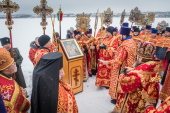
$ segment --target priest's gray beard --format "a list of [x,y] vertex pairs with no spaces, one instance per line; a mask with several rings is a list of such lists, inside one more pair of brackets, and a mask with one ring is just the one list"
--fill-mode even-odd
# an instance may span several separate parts
[[136,68],[137,67],[142,63],[139,63],[139,61],[137,59],[133,66],[134,67]]
[[17,66],[16,65],[14,71],[16,74],[17,70]]

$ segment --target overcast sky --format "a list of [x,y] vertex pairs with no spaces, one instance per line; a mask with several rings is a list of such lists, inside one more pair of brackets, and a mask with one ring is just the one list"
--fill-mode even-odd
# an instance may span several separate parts
[[[47,0],[47,5],[53,8],[54,10],[53,14],[54,13],[57,13],[59,8],[59,6],[60,4],[63,12],[64,13],[75,13],[75,14],[84,12],[87,13],[96,13],[98,8],[100,13],[107,9],[109,6],[113,12],[114,13],[121,13],[125,8],[126,12],[129,12],[137,6],[141,12],[150,11],[170,11],[170,0]],[[19,3],[20,8],[17,12],[16,14],[34,14],[33,9],[35,6],[40,5],[40,0],[10,0],[17,3],[18,5]],[[1,1],[3,0],[0,0]]]

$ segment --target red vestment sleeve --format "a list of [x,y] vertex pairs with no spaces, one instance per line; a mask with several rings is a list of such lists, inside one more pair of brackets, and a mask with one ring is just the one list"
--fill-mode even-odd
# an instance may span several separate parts
[[119,79],[119,83],[123,92],[126,93],[130,93],[134,91],[141,83],[140,77],[135,73],[130,73],[130,74],[126,76],[123,74],[120,75]]

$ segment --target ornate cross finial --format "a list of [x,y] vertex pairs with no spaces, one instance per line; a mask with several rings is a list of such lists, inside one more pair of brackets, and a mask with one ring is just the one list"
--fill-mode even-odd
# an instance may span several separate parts
[[9,30],[10,29],[12,29],[12,27],[9,27],[9,26],[13,25],[13,21],[12,18],[11,13],[13,13],[13,10],[15,12],[19,10],[19,5],[14,2],[14,4],[12,1],[8,0],[2,0],[4,1],[0,2],[0,12],[4,11],[4,13],[6,13],[7,22],[6,20],[5,24],[8,25]]
[[44,34],[45,34],[46,25],[48,24],[46,21],[46,16],[49,14],[53,13],[53,9],[51,7],[47,6],[47,1],[45,0],[41,0],[40,4],[41,2],[41,5],[39,6],[34,7],[33,12],[34,10],[34,14],[35,12],[38,16],[39,13],[42,17],[42,23],[41,21],[40,25],[43,26]]
[[121,27],[124,21],[125,15],[126,15],[125,8],[121,15],[120,25]]
[[[13,13],[13,10],[15,12],[19,10],[19,5],[14,2],[14,4],[12,1],[8,0],[2,0],[4,1],[0,2],[0,12],[4,11],[5,14],[6,12],[6,17],[7,21],[5,23],[8,27],[10,33],[10,37],[11,51],[11,55],[14,59],[13,50],[12,35],[11,29],[12,31],[12,26],[14,22],[13,22],[11,13]],[[14,77],[15,79],[15,75],[14,73]]]

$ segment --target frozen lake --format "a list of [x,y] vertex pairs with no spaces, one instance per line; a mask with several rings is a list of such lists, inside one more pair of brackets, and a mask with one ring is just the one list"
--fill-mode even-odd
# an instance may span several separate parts
[[[24,59],[22,64],[22,68],[26,81],[28,94],[30,95],[31,94],[31,90],[32,84],[31,86],[32,80],[32,76],[33,66],[28,57],[28,55],[30,47],[30,42],[34,41],[35,37],[40,36],[43,34],[42,26],[40,26],[41,18],[22,18],[20,19],[13,19],[14,23],[12,31],[13,41],[13,47],[17,47],[20,51],[20,52]],[[110,97],[108,94],[108,90],[96,87],[95,84],[95,76],[91,77],[85,84],[84,82],[84,90],[83,92],[76,95],[75,96],[79,109],[79,113],[106,113],[110,112],[114,109],[114,105],[110,103]],[[75,17],[71,17],[73,18],[64,18],[62,22],[61,37],[63,39],[65,39],[66,35],[66,31],[71,27],[75,27],[73,28],[76,29],[75,26],[76,24]],[[6,19],[0,19],[0,38],[5,37],[9,37],[9,30],[8,30],[6,25],[5,24]],[[46,30],[46,34],[50,36],[51,38],[53,29],[52,27],[51,18],[47,18],[48,25],[47,26]],[[170,18],[156,18],[154,24],[153,22],[152,27],[156,27],[158,22],[160,22],[164,20],[170,24]],[[112,26],[120,28],[120,19],[119,17],[115,17],[111,26]],[[59,23],[57,19],[55,21],[55,31],[59,33]],[[94,26],[95,18],[91,18],[91,23],[90,21],[91,27],[94,33]],[[101,28],[101,22],[99,18],[99,20],[97,30]],[[125,22],[128,22],[128,18],[125,18]],[[131,22],[130,25],[131,27]]]

